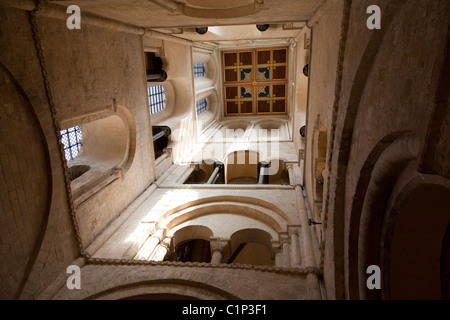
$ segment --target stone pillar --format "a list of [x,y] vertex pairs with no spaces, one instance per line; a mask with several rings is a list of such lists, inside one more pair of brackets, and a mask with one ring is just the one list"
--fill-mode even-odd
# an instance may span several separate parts
[[170,246],[171,238],[165,238],[156,248],[151,258],[151,260],[156,261],[163,261],[165,256],[169,250]]
[[282,258],[282,252],[280,251],[275,254],[275,266],[279,267],[283,267]]
[[215,162],[214,165],[214,170],[213,172],[206,183],[207,184],[214,184],[216,181],[219,175],[221,170],[223,169],[224,165],[222,162]]
[[290,250],[289,237],[286,235],[281,235],[280,238],[282,252],[281,250],[281,266],[286,268],[290,268],[291,266],[291,254]]
[[295,175],[293,167],[294,165],[293,163],[289,163],[285,165],[288,171],[289,179],[289,184],[291,185],[295,185]]
[[219,249],[215,249],[217,250],[213,251],[212,256],[210,263],[213,264],[220,264],[222,261],[223,256],[223,252]]
[[268,184],[269,182],[269,169],[270,163],[268,162],[262,161],[258,163],[258,184]]
[[210,242],[212,257],[210,263],[213,264],[218,264],[222,263],[222,260],[224,256],[229,250],[229,242],[230,241],[226,240],[211,239]]
[[[307,268],[309,267],[316,268],[312,242],[312,237],[309,224],[308,223],[309,220],[305,202],[303,195],[302,189],[300,185],[295,185],[297,207],[301,224],[301,239],[303,243],[304,251],[304,267]],[[313,273],[307,273],[307,282],[310,299],[319,300],[321,299],[321,297],[317,275]]]
[[290,240],[291,246],[291,267],[300,267],[301,265],[300,243],[299,240],[299,228],[295,228],[291,230]]
[[139,250],[134,256],[135,261],[136,260],[148,260],[149,258],[152,254],[157,246],[163,238],[164,237],[165,229],[158,229],[146,240]]
[[281,248],[279,244],[280,243],[272,243],[272,257],[275,261],[275,266],[278,267],[282,267],[282,257]]

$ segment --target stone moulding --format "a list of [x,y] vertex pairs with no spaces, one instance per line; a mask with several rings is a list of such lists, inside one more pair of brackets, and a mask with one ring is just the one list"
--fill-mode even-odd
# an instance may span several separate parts
[[158,266],[177,267],[213,268],[234,269],[243,269],[273,273],[289,274],[296,276],[305,276],[308,274],[312,274],[319,275],[320,273],[319,269],[315,267],[289,268],[269,266],[265,266],[244,264],[217,264],[194,262],[185,262],[163,261],[130,260],[124,259],[89,258],[86,259],[86,264],[99,265],[133,266],[136,265]]

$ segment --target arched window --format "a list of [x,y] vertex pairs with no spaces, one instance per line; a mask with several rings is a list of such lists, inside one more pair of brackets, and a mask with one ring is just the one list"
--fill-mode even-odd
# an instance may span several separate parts
[[153,86],[147,87],[148,91],[149,105],[150,109],[150,113],[153,114],[157,113],[165,109],[166,103],[166,97],[164,88],[161,84],[157,86]]
[[206,98],[199,100],[196,102],[196,106],[197,114],[198,115],[202,113],[208,109],[208,103]]
[[272,245],[271,241],[272,239],[271,235],[266,231],[259,229],[254,229],[250,228],[248,229],[244,229],[237,231],[231,235],[230,240],[231,251],[232,253],[226,262],[228,263],[250,264],[255,265],[275,265],[275,261],[272,257],[271,251]]
[[64,146],[65,157],[67,161],[72,160],[77,156],[79,152],[82,145],[82,134],[80,126],[76,126],[60,131],[61,137],[62,135],[61,141]]
[[210,245],[209,241],[201,239],[195,239],[186,241],[177,245],[176,250],[176,257],[175,261],[186,262],[205,262],[209,263],[211,260],[211,256]]
[[[71,188],[74,205],[77,206],[91,198],[94,194],[107,187],[115,180],[125,176],[134,158],[136,131],[133,117],[126,107],[118,105],[116,111],[105,110],[80,116],[79,118],[66,121],[62,121],[61,128],[71,127],[61,131],[62,137],[61,141],[64,146],[66,159],[70,159],[67,164],[71,182]],[[80,124],[78,127],[73,124]]]
[[206,75],[205,63],[194,63],[194,78],[203,77]]

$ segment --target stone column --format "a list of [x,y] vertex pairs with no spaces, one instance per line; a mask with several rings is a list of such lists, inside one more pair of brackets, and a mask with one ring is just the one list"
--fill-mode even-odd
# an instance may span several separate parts
[[[301,224],[301,238],[303,243],[304,251],[304,267],[306,268],[310,267],[317,268],[315,261],[312,242],[312,237],[310,227],[308,222],[309,220],[304,197],[303,194],[302,189],[300,185],[295,185],[297,207]],[[310,298],[316,300],[322,299],[321,298],[318,279],[316,274],[312,273],[307,273],[307,281]]]
[[281,248],[279,244],[280,243],[272,243],[272,257],[275,261],[275,266],[278,267],[282,267],[282,263],[281,259],[282,257]]
[[139,250],[134,256],[135,261],[136,260],[148,260],[157,246],[163,238],[164,237],[165,229],[158,229],[146,240]]
[[157,246],[151,258],[151,260],[156,261],[162,261],[169,250],[170,246],[171,238],[166,237],[158,246]]
[[290,185],[295,185],[295,175],[293,167],[294,165],[293,163],[290,163],[286,164],[286,169],[287,167],[289,177],[289,181]]
[[214,252],[213,250],[212,257],[210,263],[213,264],[220,264],[222,262],[223,254],[222,250],[218,249],[217,248]]
[[269,182],[269,169],[270,163],[265,161],[262,161],[258,163],[258,184],[268,184]]
[[290,236],[291,250],[291,267],[300,267],[301,265],[300,243],[299,240],[299,228],[294,228],[290,231],[292,232]]
[[275,266],[279,267],[283,267],[282,258],[282,254],[281,250],[275,254]]
[[291,255],[290,250],[289,237],[286,235],[282,235],[281,237],[280,235],[281,249],[282,247],[281,256],[281,266],[286,268],[290,268],[291,266]]
[[225,253],[229,251],[228,246],[229,248],[229,242],[226,240],[220,240],[212,239],[210,242],[212,257],[210,263],[213,264],[218,264],[222,263],[222,260],[225,254]]
[[207,184],[214,184],[216,181],[220,173],[220,172],[224,166],[223,163],[219,162],[215,162],[214,165],[214,170],[213,172],[206,183]]

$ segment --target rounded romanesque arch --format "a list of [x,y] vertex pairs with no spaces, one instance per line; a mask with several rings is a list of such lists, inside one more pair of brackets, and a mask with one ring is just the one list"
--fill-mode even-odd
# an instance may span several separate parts
[[210,262],[211,259],[210,240],[213,234],[210,228],[200,225],[183,225],[173,228],[166,233],[166,237],[171,237],[171,241],[169,249],[164,259],[166,261],[183,261]]
[[450,181],[439,176],[418,174],[406,183],[394,190],[390,203],[387,209],[381,236],[381,245],[380,252],[383,275],[383,283],[382,298],[386,299],[403,300],[430,299],[438,300],[448,298],[448,257],[450,253],[448,245],[448,230],[450,223],[450,204],[448,200],[450,196]]
[[[2,247],[0,258],[5,267],[0,270],[0,278],[6,280],[0,290],[0,298],[5,299],[17,299],[20,295],[33,266],[41,246],[48,221],[53,188],[49,149],[47,143],[46,138],[30,101],[20,85],[4,64],[0,62],[0,95],[2,99],[2,106],[0,110],[0,121],[2,149],[0,182],[1,200],[4,210],[1,210],[0,217],[2,228],[0,234],[0,240]],[[14,239],[14,235],[20,235],[20,239]]]
[[249,197],[217,196],[200,199],[189,202],[168,211],[159,217],[158,223],[160,227],[166,227],[170,229],[187,221],[197,218],[214,214],[225,213],[246,217],[256,220],[270,228],[275,232],[281,232],[287,229],[287,225],[292,223],[292,219],[278,207],[270,203],[257,199]]
[[348,291],[350,299],[377,299],[381,298],[380,290],[369,290],[366,285],[367,275],[366,270],[371,265],[381,266],[380,255],[380,241],[383,229],[385,225],[384,218],[386,207],[391,198],[391,194],[398,184],[404,183],[404,179],[408,180],[416,172],[410,165],[417,157],[419,146],[419,142],[415,134],[409,133],[397,133],[384,138],[377,145],[369,156],[362,170],[358,184],[359,192],[353,201],[351,215],[349,221],[349,233],[345,250],[346,276],[346,283],[348,287]]
[[269,233],[263,230],[254,228],[246,228],[237,231],[230,236],[230,250],[231,254],[228,261],[232,263],[239,263],[257,265],[274,265],[275,262],[272,256],[272,244],[273,238]]
[[[329,156],[327,167],[329,172],[333,172],[325,182],[325,188],[328,192],[324,200],[324,225],[329,226],[325,236],[327,243],[324,250],[324,260],[333,264],[325,273],[325,277],[330,296],[339,299],[358,297],[359,289],[348,289],[359,287],[348,282],[355,282],[355,273],[349,272],[347,264],[356,264],[350,257],[346,260],[347,250],[351,241],[347,242],[348,227],[349,205],[354,197],[360,197],[360,192],[353,193],[354,185],[358,180],[357,174],[361,170],[359,160],[362,153],[372,150],[381,137],[402,130],[417,130],[418,135],[423,134],[423,128],[412,117],[403,117],[402,112],[408,108],[413,108],[417,114],[425,114],[425,105],[417,101],[431,101],[434,97],[434,88],[427,91],[410,88],[410,81],[398,82],[398,77],[385,72],[383,61],[389,57],[392,63],[401,62],[404,53],[413,36],[401,37],[403,46],[397,45],[398,33],[409,23],[408,16],[413,10],[410,1],[393,1],[385,4],[383,8],[383,28],[366,36],[360,46],[354,66],[349,73],[345,72],[348,62],[339,63],[338,86],[347,86],[346,90],[335,91],[338,96],[333,107],[332,123],[330,127]],[[347,49],[353,39],[354,33],[348,29],[348,20],[355,10],[359,9],[360,4],[349,4],[344,9],[344,26],[345,33],[341,39],[341,47],[342,57],[349,58]],[[380,97],[380,92],[397,86],[394,95],[375,101],[376,97]],[[430,67],[424,64],[414,72],[414,77],[420,78],[423,71]],[[409,92],[415,91],[422,93],[408,102],[409,94],[404,94],[407,87]],[[405,67],[404,72],[412,79],[412,74]],[[361,266],[357,275],[365,277],[361,274],[363,267]],[[389,121],[384,121],[382,117],[389,117]],[[354,156],[353,152],[357,152],[359,156]],[[355,163],[358,168],[354,171]],[[374,87],[374,83],[381,84]]]
[[[358,271],[359,259],[362,252],[360,238],[363,233],[366,238],[371,228],[374,229],[376,224],[368,222],[368,213],[363,214],[363,207],[368,205],[369,197],[383,194],[384,200],[378,197],[375,203],[386,203],[389,192],[393,187],[396,180],[409,162],[416,158],[418,153],[418,142],[417,138],[413,133],[407,132],[396,132],[381,139],[373,149],[367,158],[363,166],[359,175],[359,180],[357,184],[358,195],[353,200],[351,210],[351,214],[347,222],[349,232],[346,236],[345,261],[346,286],[350,299],[360,299],[360,288],[359,281],[366,278],[363,268]],[[379,194],[375,190],[369,191],[370,186],[374,189],[377,185],[375,181],[384,179],[384,181]],[[390,172],[390,175],[385,176],[385,172]],[[375,213],[369,216],[377,217]],[[359,274],[359,277],[349,276]],[[389,177],[390,181],[385,180]]]
[[239,150],[231,152],[226,156],[225,165],[225,180],[227,184],[253,184],[257,183],[258,177],[258,163],[260,160],[260,154],[257,152],[249,150]]
[[164,279],[150,280],[131,283],[107,289],[86,297],[82,299],[89,300],[143,300],[151,298],[167,298],[203,300],[238,300],[238,297],[214,286],[201,282],[172,278],[174,279]]

